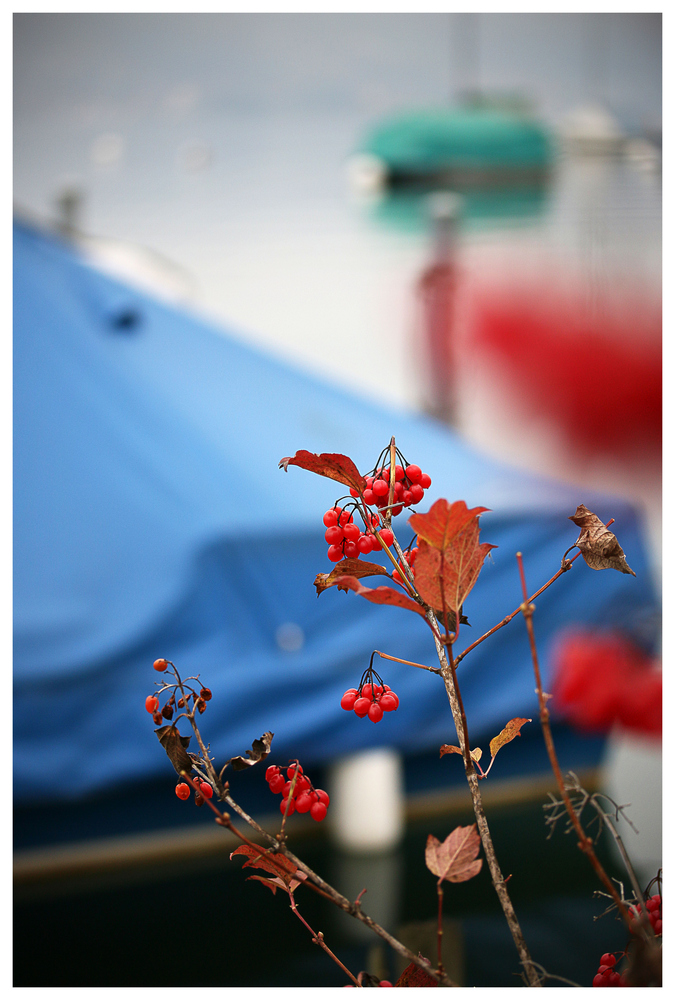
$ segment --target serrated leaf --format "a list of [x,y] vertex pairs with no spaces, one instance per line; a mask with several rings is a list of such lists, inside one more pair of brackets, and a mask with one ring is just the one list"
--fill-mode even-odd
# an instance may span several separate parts
[[230,765],[235,771],[242,770],[255,764],[266,758],[269,754],[274,733],[270,732],[265,732],[261,738],[253,741],[252,749],[246,751],[246,758],[239,756],[235,756],[228,761],[225,766]]
[[[459,747],[445,744],[440,747],[440,757],[441,757],[447,754],[454,753],[462,755],[462,751]],[[478,747],[470,751],[470,755],[474,761],[479,762],[482,756],[482,749]]]
[[624,552],[616,537],[605,525],[601,519],[580,503],[575,514],[568,518],[582,529],[578,538],[575,543],[588,566],[596,570],[607,568],[613,568],[625,574],[636,575],[627,563]]
[[279,467],[287,471],[289,465],[294,465],[354,488],[362,493],[366,486],[365,480],[361,475],[352,460],[347,456],[337,453],[327,453],[317,454],[304,450],[300,450],[292,457],[287,457],[280,460]]
[[413,514],[409,519],[409,523],[420,539],[428,543],[432,548],[442,551],[450,546],[457,535],[475,518],[490,509],[483,507],[468,509],[464,500],[457,501],[450,505],[446,499],[438,499],[426,514]]
[[410,610],[425,617],[424,608],[419,604],[392,587],[382,586],[373,589],[365,587],[354,576],[340,576],[333,582],[339,590],[351,590],[374,604],[395,606]]
[[499,749],[507,743],[513,740],[516,736],[520,736],[520,730],[525,723],[533,721],[531,719],[523,718],[515,718],[510,720],[501,732],[490,741],[490,752],[492,757],[495,757]]
[[248,845],[242,845],[230,854],[230,860],[236,855],[245,855],[248,859],[242,867],[252,867],[261,869],[270,873],[273,877],[272,881],[279,884],[286,889],[291,887],[293,883],[297,886],[306,878],[305,874],[299,871],[296,865],[283,855],[277,854],[271,855],[275,860],[270,860],[270,855],[262,850],[258,850]]
[[182,737],[175,725],[167,725],[155,730],[159,740],[174,768],[179,775],[184,771],[189,775],[194,763],[186,751],[192,737]]
[[423,969],[412,961],[403,972],[395,984],[395,987],[438,987],[438,982],[434,979]]
[[324,591],[335,584],[338,577],[346,575],[359,579],[375,575],[389,575],[387,571],[382,565],[355,559],[342,559],[329,574],[318,574],[314,582],[318,596]]
[[491,549],[497,547],[488,543],[479,543],[479,530],[478,519],[474,518],[464,529],[455,536],[450,546],[440,551],[424,541],[418,541],[418,553],[415,564],[415,583],[422,599],[435,608],[442,608],[443,604],[455,614],[460,610],[466,598],[475,584],[486,556]]
[[428,836],[425,854],[425,862],[430,871],[440,879],[438,881],[463,882],[477,875],[482,866],[482,859],[476,859],[480,846],[480,839],[476,824],[465,827],[459,826],[441,843],[432,835]]

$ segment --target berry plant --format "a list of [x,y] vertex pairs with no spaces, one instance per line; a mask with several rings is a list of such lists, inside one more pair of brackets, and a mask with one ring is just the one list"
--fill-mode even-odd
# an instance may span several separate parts
[[[217,823],[227,829],[242,843],[232,854],[245,857],[244,865],[265,873],[249,877],[287,895],[291,910],[309,932],[312,940],[343,970],[349,986],[454,986],[441,961],[443,882],[457,883],[473,878],[486,865],[512,937],[524,985],[538,988],[552,978],[531,956],[500,869],[482,801],[480,782],[487,778],[499,750],[516,738],[529,718],[512,718],[490,742],[490,765],[483,769],[481,747],[471,748],[468,725],[456,669],[465,656],[520,614],[527,627],[543,736],[561,797],[548,804],[546,822],[552,828],[563,816],[600,881],[611,910],[624,922],[628,941],[624,951],[602,955],[592,986],[660,985],[662,913],[660,875],[657,893],[643,894],[615,826],[615,818],[598,795],[589,795],[572,776],[562,777],[550,728],[547,693],[542,688],[533,623],[534,601],[581,557],[592,570],[611,569],[633,575],[617,538],[599,518],[581,503],[571,518],[581,533],[562,557],[560,568],[533,594],[529,596],[521,553],[516,553],[523,597],[514,611],[456,654],[461,627],[467,621],[462,610],[494,545],[480,541],[479,519],[487,507],[468,508],[464,501],[437,500],[426,514],[412,510],[408,519],[415,539],[403,550],[392,527],[392,520],[423,500],[432,478],[402,456],[393,438],[364,476],[346,455],[300,452],[279,462],[282,469],[296,466],[340,483],[350,491],[323,514],[328,560],[335,565],[329,573],[319,573],[314,580],[317,596],[334,587],[379,605],[389,605],[414,613],[430,630],[438,666],[421,665],[375,649],[356,687],[346,690],[339,707],[375,724],[399,707],[399,698],[373,667],[374,655],[432,673],[447,695],[457,741],[440,747],[440,755],[461,755],[476,823],[453,829],[442,843],[429,834],[425,855],[426,868],[437,878],[438,925],[436,961],[411,951],[364,912],[360,896],[351,902],[289,850],[287,823],[294,814],[308,814],[316,823],[325,820],[331,802],[326,791],[315,787],[298,760],[270,762],[273,732],[264,733],[243,756],[234,756],[217,769],[198,724],[213,694],[196,676],[183,679],[170,659],[156,659],[152,667],[163,676],[144,703],[157,727],[155,732],[178,776],[175,795],[210,809]],[[300,889],[317,893],[366,925],[409,963],[397,983],[349,970],[300,912],[294,894]],[[266,760],[265,779],[272,794],[280,795],[281,824],[276,834],[265,829],[232,798],[228,772],[245,771]],[[590,807],[618,844],[634,892],[629,899],[604,871],[580,817]],[[375,587],[364,586],[364,578],[385,576],[388,582]],[[233,820],[233,812],[253,831],[251,840]],[[381,552],[387,565],[360,557]],[[178,730],[182,719],[191,727],[190,736]],[[187,749],[195,737],[195,751]]]

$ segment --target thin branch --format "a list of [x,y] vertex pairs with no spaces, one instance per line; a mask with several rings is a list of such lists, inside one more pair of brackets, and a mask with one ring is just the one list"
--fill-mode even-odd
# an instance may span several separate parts
[[388,654],[383,653],[378,650],[373,651],[381,657],[393,661],[398,662],[432,672],[440,675],[442,672],[440,668],[438,668],[420,664],[412,661],[408,661]]
[[288,892],[291,908],[294,913],[307,928],[312,935],[312,942],[322,948],[353,982],[357,986],[361,985],[358,980],[337,957],[326,944],[322,932],[315,932],[300,913],[295,902],[293,893],[289,888]]

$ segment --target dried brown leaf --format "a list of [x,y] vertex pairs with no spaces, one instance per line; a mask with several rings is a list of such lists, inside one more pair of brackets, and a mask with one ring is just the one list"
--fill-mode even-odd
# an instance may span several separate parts
[[314,582],[318,596],[324,591],[335,584],[338,577],[346,575],[359,579],[370,576],[379,575],[389,576],[386,569],[382,565],[356,559],[342,559],[329,574],[318,574]]
[[533,721],[531,719],[523,718],[515,718],[510,720],[501,732],[490,741],[490,752],[492,757],[495,757],[499,749],[517,736],[520,736],[520,730],[525,723]]
[[337,453],[327,453],[317,454],[304,450],[300,450],[292,457],[287,457],[280,460],[279,467],[287,471],[289,465],[295,465],[343,484],[356,489],[362,493],[366,485],[365,480],[361,475],[352,460],[347,456]]
[[569,519],[582,529],[578,538],[575,543],[589,567],[596,570],[607,568],[613,568],[625,574],[636,575],[627,563],[624,553],[615,535],[609,530],[598,516],[590,511],[581,503],[575,513]]
[[188,775],[193,768],[193,763],[185,748],[189,745],[191,737],[182,737],[175,725],[167,725],[155,730],[157,736],[178,775],[185,771]]
[[439,882],[445,880],[452,882],[463,882],[477,875],[482,866],[482,859],[476,859],[480,846],[480,839],[476,824],[467,827],[457,826],[441,844],[432,834],[428,836],[425,854],[425,862],[430,871],[439,878]]
[[251,750],[246,751],[246,758],[239,756],[234,757],[229,760],[225,766],[231,765],[234,770],[243,770],[248,767],[252,766],[267,757],[269,753],[274,733],[270,732],[265,732],[261,738],[253,741]]
[[[454,753],[462,755],[462,751],[459,747],[445,744],[440,747],[440,757],[441,757],[447,754]],[[482,756],[482,749],[478,747],[470,751],[470,755],[474,761],[479,762]]]
[[413,514],[409,519],[409,523],[418,536],[432,547],[440,551],[448,548],[459,533],[476,517],[489,509],[484,507],[468,508],[463,500],[457,501],[450,505],[446,499],[438,499],[426,514]]

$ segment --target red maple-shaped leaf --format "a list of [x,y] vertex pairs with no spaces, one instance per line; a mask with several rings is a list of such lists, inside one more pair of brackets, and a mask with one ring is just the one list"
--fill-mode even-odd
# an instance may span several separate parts
[[425,854],[425,862],[430,871],[438,877],[439,881],[463,882],[477,875],[482,866],[482,859],[476,859],[480,846],[480,839],[476,824],[465,827],[459,826],[441,843],[432,835],[428,836]]
[[360,493],[365,489],[366,483],[351,459],[345,455],[329,453],[316,454],[305,450],[300,450],[292,457],[287,457],[280,460],[279,467],[287,471],[289,465],[295,465],[338,482],[355,489]]
[[475,584],[487,553],[496,546],[486,543],[479,543],[479,526],[477,516],[455,537],[452,544],[440,552],[422,540],[418,545],[419,549],[415,565],[416,576],[414,581],[422,599],[436,609],[444,606],[455,614],[460,610],[466,598]]
[[457,536],[472,520],[489,509],[484,507],[477,507],[469,510],[463,500],[454,502],[451,506],[446,499],[438,499],[426,514],[413,514],[409,519],[409,523],[418,536],[434,548],[440,551],[448,548]]
[[425,611],[422,606],[392,587],[382,586],[375,588],[368,588],[362,585],[359,580],[352,576],[339,576],[332,582],[340,590],[351,590],[374,604],[395,606],[410,610],[425,617]]
[[395,987],[438,987],[438,982],[429,975],[425,970],[421,968],[412,961],[403,972],[395,984]]

